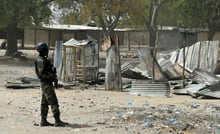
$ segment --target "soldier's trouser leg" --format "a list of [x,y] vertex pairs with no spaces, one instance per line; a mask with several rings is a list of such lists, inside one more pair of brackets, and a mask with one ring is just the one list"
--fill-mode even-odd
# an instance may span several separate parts
[[41,107],[41,119],[40,126],[53,126],[53,124],[51,124],[51,123],[47,121],[47,116],[49,107],[47,106],[49,105],[47,100],[44,94],[42,94]]
[[54,90],[52,87],[47,87],[49,88],[44,89],[43,93],[45,97],[46,98],[48,103],[51,107],[52,112],[53,112],[54,117],[57,116],[61,115],[60,114],[58,102],[58,100]]
[[41,119],[42,121],[46,121],[49,107],[47,106],[49,105],[45,96],[43,95],[45,94],[42,94],[41,107]]
[[55,126],[63,126],[68,124],[63,124],[65,123],[61,121],[60,118],[60,113],[59,109],[58,100],[55,92],[53,88],[51,91],[50,89],[50,95],[48,95],[48,99],[47,97],[50,107],[51,105],[51,109],[53,113],[55,121]]
[[62,122],[60,119],[60,113],[59,109],[58,100],[55,92],[52,86],[49,87],[45,89],[44,90],[44,95],[45,95],[49,105],[51,106],[51,109],[53,113],[55,120],[55,126],[64,126],[68,124],[69,123]]

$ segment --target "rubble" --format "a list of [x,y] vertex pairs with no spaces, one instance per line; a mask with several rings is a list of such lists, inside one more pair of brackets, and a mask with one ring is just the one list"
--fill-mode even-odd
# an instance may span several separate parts
[[[163,53],[158,54],[156,62],[153,63],[153,59],[150,53],[150,48],[144,48],[140,49],[137,53],[141,63],[144,64],[145,70],[138,71],[138,73],[134,71],[135,66],[131,66],[128,61],[122,65],[122,74],[128,78],[128,75],[124,74],[132,74],[131,79],[131,88],[128,90],[133,94],[138,95],[143,94],[146,96],[158,95],[155,89],[153,90],[149,90],[150,85],[146,83],[150,83],[149,81],[153,76],[153,66],[154,63],[155,72],[155,85],[159,85],[161,81],[166,81],[166,79],[170,86],[166,89],[171,91],[168,91],[175,94],[186,94],[192,96],[192,97],[207,96],[215,98],[219,98],[219,93],[220,89],[218,88],[219,78],[214,73],[218,72],[217,67],[218,69],[217,62],[218,52],[217,52],[219,45],[219,41],[204,41],[202,42],[198,42],[190,46],[185,48],[186,49],[185,54],[186,63],[183,63],[183,48],[175,51],[166,53],[162,52]],[[139,74],[144,74],[143,71],[146,71],[148,75],[145,75],[148,78],[142,78]],[[141,80],[141,83],[137,84],[137,81]],[[145,83],[143,87],[143,80]],[[147,90],[150,91],[152,92],[147,92]]]

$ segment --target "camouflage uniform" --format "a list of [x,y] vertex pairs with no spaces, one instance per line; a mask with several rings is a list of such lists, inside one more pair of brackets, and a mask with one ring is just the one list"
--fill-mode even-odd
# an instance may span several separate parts
[[36,49],[39,53],[39,55],[35,62],[35,70],[37,75],[40,80],[41,84],[42,95],[41,106],[41,121],[40,126],[49,126],[54,125],[47,121],[47,116],[49,107],[48,106],[50,105],[55,119],[55,123],[54,126],[60,127],[68,125],[68,123],[60,120],[60,114],[58,102],[56,94],[53,87],[53,82],[56,87],[57,85],[57,80],[56,71],[55,69],[49,60],[47,59],[49,50],[48,47],[47,43],[41,42],[39,43],[38,43]]
[[41,106],[41,116],[43,120],[46,120],[48,112],[49,107],[48,107],[50,104],[51,108],[51,109],[55,118],[59,118],[60,114],[59,108],[58,101],[56,94],[53,87],[53,81],[54,83],[57,79],[56,72],[54,72],[53,68],[52,70],[53,66],[47,58],[42,56],[38,56],[37,60],[35,62],[35,69],[36,73],[40,80],[42,93]]

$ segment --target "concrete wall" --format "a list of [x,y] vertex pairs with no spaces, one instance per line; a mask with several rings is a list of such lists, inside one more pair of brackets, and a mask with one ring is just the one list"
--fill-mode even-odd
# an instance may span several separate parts
[[[197,33],[197,37],[198,41],[206,41],[208,37],[208,32],[206,31],[202,31]],[[214,35],[213,40],[220,40],[220,32],[218,32]]]
[[25,29],[24,32],[24,45],[25,47],[30,46],[34,46],[32,45],[36,43],[34,41],[35,39],[35,31],[32,29]]
[[163,50],[170,49],[174,49],[179,48],[182,44],[183,38],[182,34],[178,31],[160,31],[159,34],[158,48]]
[[29,47],[27,48],[31,47],[35,47],[36,43],[40,42],[44,42],[48,43],[49,41],[49,35],[47,30],[43,30],[29,29],[25,29],[24,32],[24,47]]
[[[158,46],[156,47],[160,50],[175,49],[182,47],[184,45],[190,45],[196,42],[197,40],[197,35],[194,33],[188,33],[186,34],[186,38],[184,38],[184,35],[177,30],[163,30],[159,31]],[[144,47],[149,46],[149,42],[150,38],[149,32],[145,31],[128,31],[130,32],[125,31],[124,34],[124,42],[122,47],[120,48],[127,49],[128,46],[129,48],[129,44],[131,45],[131,49],[137,49],[140,47]]]
[[44,42],[49,43],[49,34],[47,30],[37,30],[36,35],[36,43],[40,42]]

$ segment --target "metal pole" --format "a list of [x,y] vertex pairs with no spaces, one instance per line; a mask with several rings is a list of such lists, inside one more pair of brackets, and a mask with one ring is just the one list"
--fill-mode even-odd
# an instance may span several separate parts
[[153,80],[155,80],[155,63],[157,51],[158,43],[159,36],[157,31],[156,33],[156,39],[154,47],[154,49],[153,53],[154,51],[153,56]]
[[183,33],[184,35],[183,51],[183,67],[182,78],[183,82],[182,85],[183,83],[182,87],[185,88],[185,68],[186,56],[185,52],[186,40],[186,31],[185,28]]

